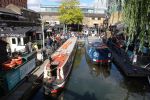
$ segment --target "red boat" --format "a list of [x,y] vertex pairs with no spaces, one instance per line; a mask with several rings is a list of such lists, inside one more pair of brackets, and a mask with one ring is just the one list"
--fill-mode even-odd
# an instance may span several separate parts
[[50,60],[48,64],[44,67],[44,80],[43,78],[44,85],[43,83],[44,93],[45,95],[49,95],[52,94],[57,93],[61,90],[63,89],[68,77],[69,77],[69,73],[71,72],[72,65],[74,58],[76,50],[76,44],[77,38],[75,37],[73,37],[69,39],[52,55]]

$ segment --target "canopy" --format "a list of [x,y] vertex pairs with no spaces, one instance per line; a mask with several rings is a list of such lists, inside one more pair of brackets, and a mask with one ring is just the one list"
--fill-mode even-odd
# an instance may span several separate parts
[[24,28],[20,27],[15,27],[13,28],[9,27],[5,27],[3,30],[1,27],[0,32],[0,37],[21,37],[19,36],[24,37],[27,32],[31,30],[31,27],[22,27]]

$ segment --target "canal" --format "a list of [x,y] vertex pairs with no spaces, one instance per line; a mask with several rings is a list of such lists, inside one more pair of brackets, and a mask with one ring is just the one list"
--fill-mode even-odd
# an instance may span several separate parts
[[87,58],[86,59],[85,51],[83,47],[79,47],[76,54],[72,70],[70,77],[63,92],[57,97],[44,97],[42,89],[42,86],[33,97],[32,100],[54,100],[52,99],[59,100],[150,100],[150,85],[149,85],[147,80],[145,79],[138,79],[128,78],[123,75],[118,69],[116,65],[112,63],[110,66],[98,66],[91,64]]

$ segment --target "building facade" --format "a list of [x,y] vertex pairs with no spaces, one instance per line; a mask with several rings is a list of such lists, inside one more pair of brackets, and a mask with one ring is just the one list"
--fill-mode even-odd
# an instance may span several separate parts
[[[93,7],[80,6],[81,9],[84,14],[83,25],[87,25],[89,27],[94,27],[96,25],[100,26],[101,25],[102,25],[105,18],[105,13],[104,13],[106,9],[101,8],[97,8],[97,9]],[[53,25],[55,23],[60,23],[59,20],[59,15],[58,10],[59,12],[59,6],[41,6],[41,11],[42,21],[50,23],[51,26],[51,24]]]
[[0,3],[0,7],[3,7],[4,8],[10,4],[13,4],[20,7],[27,8],[27,0],[1,0]]
[[124,0],[107,0],[108,8],[107,12],[109,15],[109,25],[113,25],[122,21],[122,9]]
[[34,42],[35,42],[37,33],[41,27],[40,14],[34,11],[24,8],[16,6],[16,5],[11,4],[4,8],[0,8],[0,40],[3,40],[7,42],[10,46],[11,52],[20,51],[25,50],[25,46],[29,41]]

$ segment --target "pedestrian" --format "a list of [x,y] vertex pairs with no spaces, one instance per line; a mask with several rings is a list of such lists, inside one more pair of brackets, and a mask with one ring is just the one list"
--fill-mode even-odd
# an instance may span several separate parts
[[30,41],[28,42],[29,52],[32,52],[32,42]]
[[13,56],[12,55],[10,45],[8,45],[7,48],[7,52],[9,57]]
[[36,42],[33,46],[34,50],[38,51],[38,47]]
[[29,53],[29,48],[28,44],[25,44],[25,52]]

